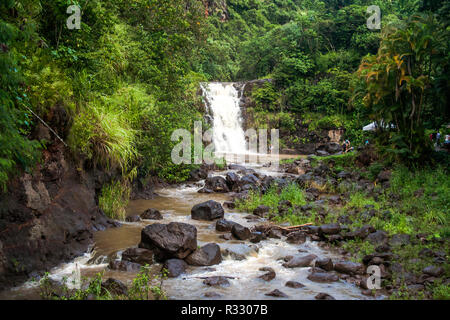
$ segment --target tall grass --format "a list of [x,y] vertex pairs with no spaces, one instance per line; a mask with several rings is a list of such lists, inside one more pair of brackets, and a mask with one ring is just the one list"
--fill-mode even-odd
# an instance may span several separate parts
[[94,164],[99,164],[107,168],[112,169],[118,167],[124,172],[130,169],[133,161],[137,156],[137,150],[135,146],[136,131],[132,128],[124,114],[119,109],[103,105],[96,100],[83,110],[74,120],[69,139],[69,142],[74,150],[79,150],[89,159],[93,160]]
[[102,188],[101,193],[99,197],[99,206],[107,216],[113,219],[121,220],[125,220],[126,214],[126,210],[125,210],[129,200],[131,189],[128,183],[120,181],[116,181],[109,184],[105,184]]

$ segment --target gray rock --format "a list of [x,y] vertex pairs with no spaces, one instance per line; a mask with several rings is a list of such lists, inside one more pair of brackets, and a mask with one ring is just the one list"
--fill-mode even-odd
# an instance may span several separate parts
[[349,261],[339,261],[335,263],[334,268],[337,272],[344,273],[344,274],[353,275],[357,274],[362,275],[364,274],[365,268],[363,264]]
[[287,242],[293,244],[301,244],[305,242],[306,240],[306,233],[302,231],[294,231],[296,232],[292,232],[287,235]]
[[153,251],[147,249],[139,248],[130,248],[123,251],[122,256],[122,260],[128,261],[144,265],[148,264],[149,265],[153,264],[153,258],[154,254]]
[[287,268],[306,267],[310,266],[313,261],[317,258],[317,256],[313,254],[309,254],[311,255],[301,256],[295,256],[287,262],[282,265]]
[[115,270],[129,272],[139,272],[141,268],[141,265],[139,264],[127,261],[123,261],[115,260],[114,261],[110,261],[109,266],[109,267],[111,270]]
[[410,242],[410,235],[406,234],[394,234],[389,242],[389,244],[392,246],[401,246],[408,245]]
[[270,292],[265,294],[266,296],[270,296],[280,298],[285,298],[289,296],[287,295],[281,291],[277,289],[276,289]]
[[191,210],[191,215],[192,219],[199,220],[209,220],[222,219],[224,216],[224,210],[220,203],[217,202],[212,200],[211,200],[198,204],[196,204]]
[[320,268],[326,271],[332,271],[334,266],[332,260],[329,258],[323,258],[321,259],[317,259],[315,263],[315,266]]
[[253,214],[257,216],[264,217],[270,212],[270,207],[262,205],[261,205],[254,209]]
[[386,243],[388,239],[388,235],[385,231],[379,230],[375,232],[368,235],[366,239],[367,240],[373,244],[379,245],[382,244]]
[[162,220],[163,218],[163,217],[159,210],[151,208],[143,212],[140,216],[142,219],[153,220]]
[[329,224],[321,225],[319,229],[319,234],[331,235],[338,234],[341,230],[341,229],[340,225],[336,223],[331,223],[333,224]]
[[248,256],[256,253],[255,249],[254,249],[247,245],[243,244],[232,244],[227,247],[224,251],[224,255],[228,255],[232,257],[235,260],[245,260]]
[[316,298],[314,299],[319,300],[336,300],[335,298],[328,294],[324,293],[320,293],[314,297]]
[[285,286],[288,287],[296,289],[299,288],[303,288],[306,286],[301,283],[294,281],[290,281],[286,282]]
[[233,225],[238,224],[235,222],[224,219],[219,219],[221,220],[217,220],[216,225],[216,230],[220,232],[231,232]]
[[101,284],[101,290],[109,292],[112,295],[119,296],[123,296],[127,295],[128,291],[126,285],[120,281],[112,278],[109,278]]
[[264,267],[259,269],[261,271],[263,271],[268,272],[263,275],[258,277],[266,281],[270,281],[274,279],[276,277],[276,273],[275,272],[272,268],[268,267]]
[[195,226],[183,223],[175,222],[167,224],[162,224],[156,223],[145,227],[141,232],[141,242],[138,247],[151,250],[155,252],[155,257],[160,260],[163,260],[167,258],[174,258],[183,259],[197,249],[197,230]]
[[209,243],[198,249],[186,257],[185,261],[190,265],[197,266],[209,266],[219,264],[222,262],[222,257],[221,253],[220,248],[217,244],[213,243]]
[[141,221],[141,219],[138,215],[135,215],[131,216],[127,216],[125,219],[126,222],[137,222]]
[[185,273],[187,267],[187,263],[184,261],[180,259],[168,259],[164,264],[164,268],[167,269],[168,275],[168,277],[174,278],[177,277],[182,274]]
[[322,283],[326,283],[335,282],[339,280],[339,278],[336,274],[323,272],[316,272],[309,274],[307,277],[310,281]]
[[246,240],[250,238],[251,236],[251,232],[248,228],[236,223],[232,226],[232,230],[231,231],[234,237],[235,236],[237,239],[242,240]]
[[426,266],[422,271],[423,273],[434,277],[438,277],[442,276],[445,272],[445,271],[442,267],[432,266]]
[[227,277],[221,276],[212,276],[212,277],[205,278],[203,282],[205,285],[212,286],[222,286],[226,287],[230,285],[230,283]]

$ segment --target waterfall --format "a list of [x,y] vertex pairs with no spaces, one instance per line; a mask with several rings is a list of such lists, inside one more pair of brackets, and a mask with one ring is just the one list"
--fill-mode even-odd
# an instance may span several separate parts
[[206,83],[202,85],[203,92],[207,105],[209,114],[212,116],[213,134],[213,141],[216,153],[223,154],[246,154],[246,141],[242,123],[242,117],[240,107],[240,93],[236,88],[236,84],[232,83]]

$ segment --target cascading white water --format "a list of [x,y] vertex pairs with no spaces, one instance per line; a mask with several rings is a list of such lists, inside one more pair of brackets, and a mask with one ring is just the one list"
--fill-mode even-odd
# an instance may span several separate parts
[[246,153],[246,142],[245,135],[242,124],[241,110],[239,105],[240,99],[238,91],[233,83],[207,83],[202,86],[204,95],[206,99],[210,114],[213,119],[213,141],[216,153],[223,154],[242,154]]

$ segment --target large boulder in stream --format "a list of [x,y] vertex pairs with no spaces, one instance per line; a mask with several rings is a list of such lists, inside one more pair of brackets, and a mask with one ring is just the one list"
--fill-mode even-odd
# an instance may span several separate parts
[[197,220],[209,220],[222,219],[224,216],[224,210],[221,204],[215,201],[211,200],[198,204],[196,204],[191,210],[191,215],[192,219]]
[[223,219],[219,219],[221,220],[217,220],[216,225],[216,230],[220,232],[231,232],[233,225],[237,224],[238,223],[229,220]]
[[231,232],[232,232],[233,236],[240,240],[245,240],[249,239],[252,235],[251,230],[250,232],[249,228],[243,226],[237,223],[233,224]]
[[309,267],[312,263],[317,257],[317,256],[313,254],[308,254],[310,255],[302,256],[295,256],[291,259],[282,265],[285,266],[283,267],[290,268],[305,267]]
[[155,223],[144,228],[141,232],[141,240],[139,247],[154,251],[156,260],[162,260],[172,258],[184,259],[190,254],[197,249],[197,230],[195,226],[184,223],[177,222],[173,222],[168,224],[163,224]]
[[208,177],[205,182],[205,188],[213,191],[214,192],[222,193],[226,193],[230,191],[229,186],[228,188],[227,182],[224,177],[218,176],[214,176],[216,177]]
[[210,243],[198,249],[188,256],[185,260],[189,265],[198,266],[210,266],[222,263],[222,257],[220,247],[215,243]]

